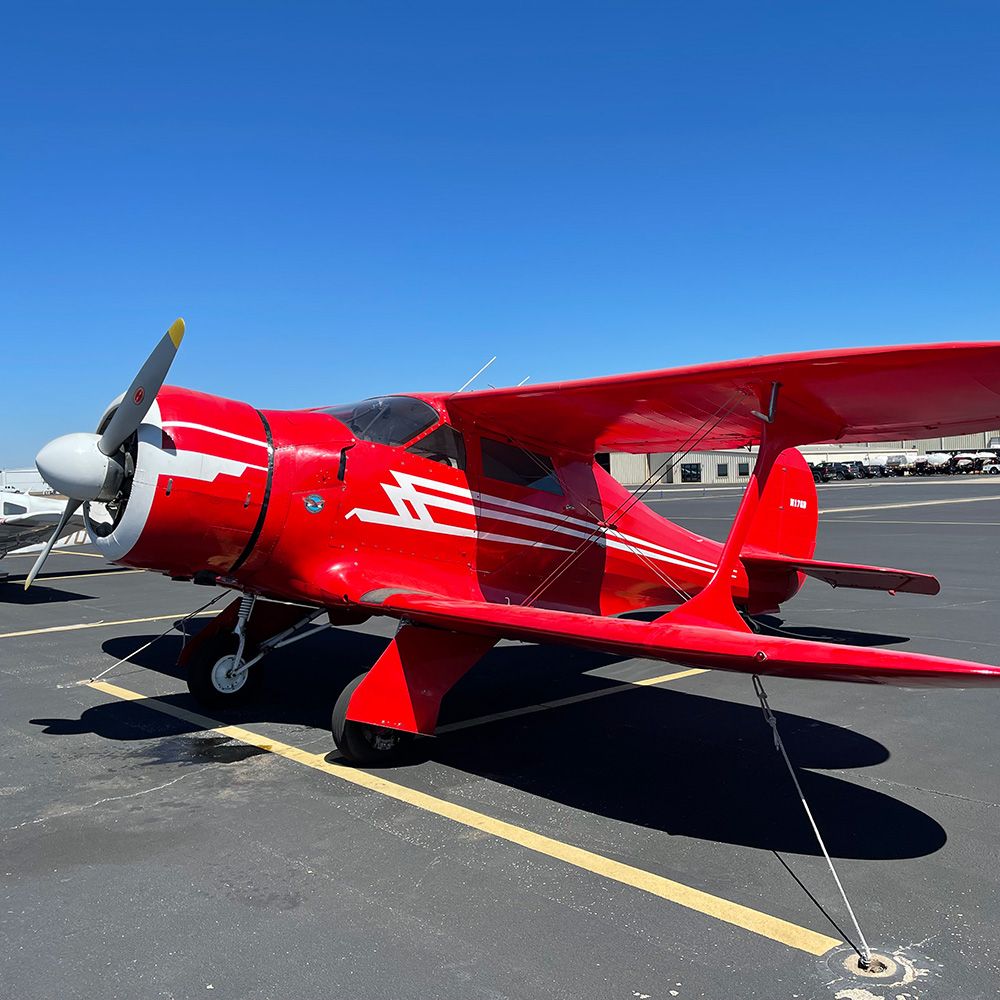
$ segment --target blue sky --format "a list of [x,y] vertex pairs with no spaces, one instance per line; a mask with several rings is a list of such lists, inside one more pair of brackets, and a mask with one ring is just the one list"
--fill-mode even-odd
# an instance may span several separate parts
[[4,314],[1,466],[27,465],[47,438],[92,427],[107,401],[124,388],[156,339],[177,314],[187,318],[188,334],[169,380],[269,407],[320,405],[391,391],[456,388],[493,353],[500,358],[480,384],[568,378],[799,349],[957,339],[1000,339],[1000,8],[994,3],[442,3],[8,4],[4,11],[4,58],[0,73],[0,299]]

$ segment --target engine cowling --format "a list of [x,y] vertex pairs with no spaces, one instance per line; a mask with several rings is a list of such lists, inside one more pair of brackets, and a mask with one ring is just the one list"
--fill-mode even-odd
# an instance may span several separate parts
[[89,504],[84,514],[93,543],[108,559],[135,567],[155,569],[181,578],[200,573],[222,574],[231,571],[250,542],[263,510],[273,462],[273,451],[261,414],[248,404],[175,387],[163,387],[131,444],[134,468],[116,505]]

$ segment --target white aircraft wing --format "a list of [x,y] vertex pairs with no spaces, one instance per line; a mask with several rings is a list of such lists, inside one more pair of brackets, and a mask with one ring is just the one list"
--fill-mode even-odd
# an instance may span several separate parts
[[[0,559],[14,551],[43,542],[51,535],[53,527],[59,522],[66,503],[65,499],[38,497],[13,491],[3,491],[0,495]],[[85,528],[82,514],[75,514],[67,523],[64,537],[72,536]]]

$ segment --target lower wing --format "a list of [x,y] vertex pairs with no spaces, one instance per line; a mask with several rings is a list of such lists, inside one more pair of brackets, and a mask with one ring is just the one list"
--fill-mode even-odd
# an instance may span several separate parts
[[361,604],[370,611],[452,631],[504,638],[577,645],[608,653],[659,659],[691,666],[773,676],[912,686],[943,686],[962,687],[1000,682],[1000,667],[921,654],[762,635],[727,628],[670,622],[670,614],[654,622],[594,616],[530,607],[457,600],[414,592],[376,591],[362,597]]

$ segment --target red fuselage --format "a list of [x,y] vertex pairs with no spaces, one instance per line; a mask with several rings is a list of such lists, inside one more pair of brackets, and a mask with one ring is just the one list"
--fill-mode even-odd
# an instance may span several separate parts
[[[606,615],[652,606],[676,604],[705,587],[719,556],[721,545],[674,524],[642,505],[588,455],[569,454],[546,446],[544,427],[533,440],[512,440],[500,429],[449,422],[440,396],[396,396],[323,411],[259,411],[247,404],[173,387],[163,387],[140,430],[135,451],[136,468],[128,499],[112,528],[90,515],[95,542],[112,560],[184,579],[211,581],[276,598],[333,607],[350,605],[374,591],[399,590]],[[737,600],[747,598],[747,579],[741,567],[733,593]]]

